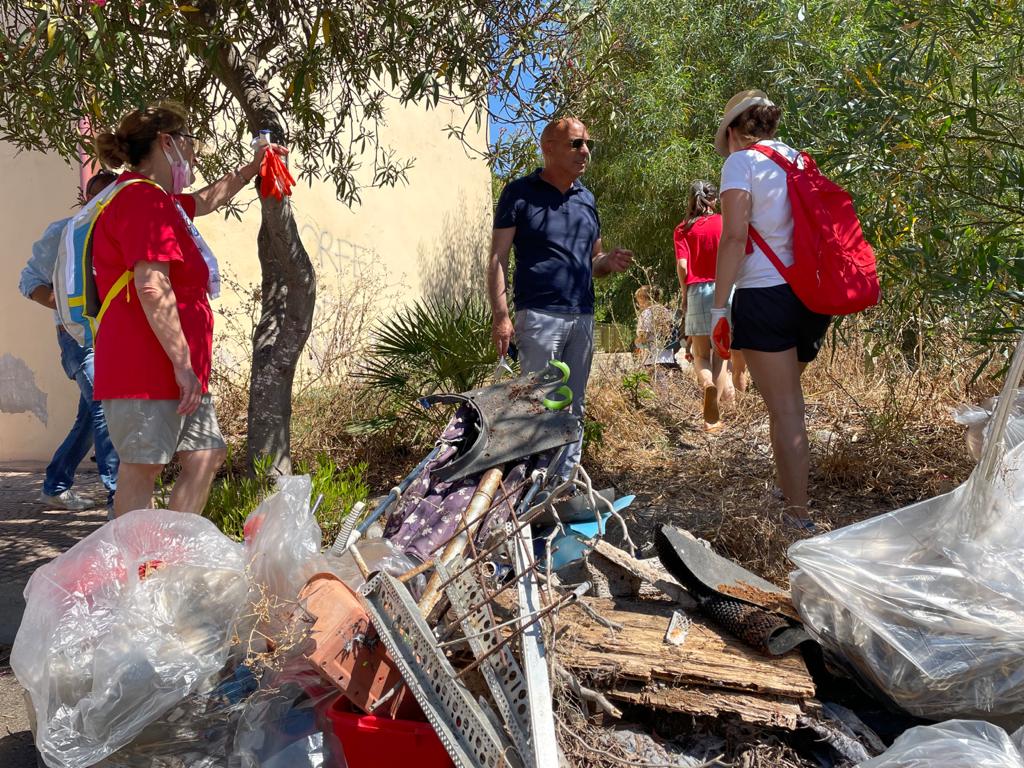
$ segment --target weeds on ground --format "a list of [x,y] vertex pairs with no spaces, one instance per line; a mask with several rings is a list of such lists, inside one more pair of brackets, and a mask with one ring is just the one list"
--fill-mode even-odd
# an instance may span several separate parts
[[[244,468],[237,465],[233,458],[237,454],[230,452],[225,466],[228,473],[213,485],[204,514],[225,534],[236,539],[241,539],[246,518],[275,489],[269,457],[258,459],[252,474],[245,473]],[[312,501],[324,496],[315,514],[325,542],[333,541],[347,515],[355,504],[366,499],[370,493],[366,478],[367,464],[361,463],[342,468],[337,466],[329,456],[322,454],[309,463],[302,461],[296,463],[295,474],[309,474],[312,481]]]
[[[725,429],[719,433],[705,433],[700,408],[700,394],[689,372],[656,378],[652,385],[656,397],[639,403],[622,389],[622,373],[593,379],[588,394],[588,417],[602,423],[603,440],[586,445],[585,464],[596,481],[613,483],[622,493],[637,493],[634,539],[651,542],[655,527],[666,522],[682,527],[711,542],[717,550],[777,583],[788,584],[787,548],[799,534],[781,524],[782,503],[773,492],[775,481],[767,411],[755,388],[723,411]],[[857,343],[840,348],[826,347],[803,376],[811,454],[810,491],[813,515],[823,530],[842,526],[949,491],[965,480],[974,465],[965,448],[963,428],[952,421],[951,410],[958,404],[980,400],[999,386],[992,377],[970,382],[975,365],[953,360],[913,369],[899,355],[871,360]]]

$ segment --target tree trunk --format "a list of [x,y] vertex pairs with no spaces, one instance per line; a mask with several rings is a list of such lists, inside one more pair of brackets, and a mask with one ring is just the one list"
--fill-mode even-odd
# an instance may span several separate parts
[[[253,353],[247,425],[247,460],[251,473],[256,459],[270,456],[272,472],[291,474],[290,431],[292,385],[297,365],[311,330],[315,303],[315,275],[311,261],[301,242],[288,197],[281,203],[274,198],[261,199],[262,220],[257,243],[262,275],[261,315],[253,336]],[[251,131],[271,129],[273,141],[287,144],[285,125],[271,98],[269,84],[258,76],[254,60],[244,58],[234,45],[219,46],[211,63],[217,75],[242,108]],[[189,22],[209,31],[215,23],[219,6],[212,0],[200,0],[200,14],[189,14]],[[205,57],[205,52],[196,51],[196,56]]]
[[258,252],[262,275],[261,315],[254,334],[248,418],[247,458],[250,468],[257,457],[271,457],[273,472],[291,474],[290,433],[292,387],[297,365],[311,330],[316,294],[315,275],[311,261],[301,242],[288,197],[282,203],[273,198],[262,199],[262,222],[258,237]]

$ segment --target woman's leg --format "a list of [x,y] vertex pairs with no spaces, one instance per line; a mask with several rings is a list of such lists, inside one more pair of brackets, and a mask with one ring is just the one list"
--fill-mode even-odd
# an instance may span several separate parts
[[117,491],[114,496],[113,507],[115,518],[137,509],[144,509],[153,507],[152,499],[155,483],[163,468],[164,464],[142,464],[122,462],[119,466]]
[[698,386],[702,390],[708,386],[714,385],[715,380],[712,368],[710,336],[690,336],[690,350],[693,357],[693,368]]
[[721,361],[712,355],[709,335],[691,336],[691,350],[694,358],[693,365],[698,386],[702,391],[703,405],[702,411],[706,427],[713,427],[719,424],[720,420],[719,402],[720,392],[715,385],[716,365],[721,366]]
[[730,361],[732,383],[735,391],[742,393],[746,392],[747,384],[745,373],[747,369],[746,360],[743,350],[733,350]]
[[807,506],[808,498],[809,452],[805,418],[805,406],[799,377],[803,367],[798,361],[795,347],[781,352],[765,352],[745,350],[746,363],[769,411],[771,438],[778,482],[786,499],[788,515],[800,519],[808,519]]
[[173,487],[169,501],[169,508],[173,510],[202,514],[216,473],[226,458],[227,453],[226,449],[217,448],[211,449],[178,452],[178,459],[181,465],[181,471]]

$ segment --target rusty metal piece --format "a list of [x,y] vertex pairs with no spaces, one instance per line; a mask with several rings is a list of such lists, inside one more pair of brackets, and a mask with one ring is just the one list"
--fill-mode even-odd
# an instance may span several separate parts
[[328,680],[337,687],[356,708],[367,713],[380,709],[386,697],[388,706],[380,711],[388,717],[405,719],[418,716],[418,706],[406,690],[392,691],[402,684],[402,676],[379,638],[360,597],[332,573],[318,573],[310,579],[299,594],[300,602],[313,621],[311,632],[313,647],[305,653],[307,660]]

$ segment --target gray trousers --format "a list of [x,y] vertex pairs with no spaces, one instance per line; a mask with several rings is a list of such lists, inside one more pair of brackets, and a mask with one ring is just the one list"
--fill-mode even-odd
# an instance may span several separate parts
[[[570,371],[568,385],[574,395],[570,411],[583,420],[585,392],[590,373],[593,355],[594,319],[592,314],[576,314],[527,309],[520,309],[515,314],[515,342],[519,351],[520,370],[525,374],[537,372],[545,368],[550,360],[556,359],[568,364]],[[567,476],[572,467],[579,463],[582,449],[582,427],[580,436],[567,452],[561,465],[553,470],[560,476]]]

